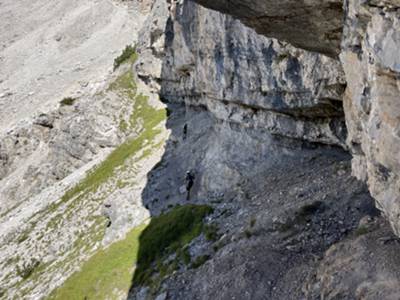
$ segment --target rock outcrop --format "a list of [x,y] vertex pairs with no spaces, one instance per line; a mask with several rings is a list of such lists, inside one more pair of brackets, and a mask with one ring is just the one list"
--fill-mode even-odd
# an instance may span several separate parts
[[72,104],[66,105],[61,103],[59,109],[49,113],[43,113],[35,115],[33,120],[15,128],[0,138],[0,150],[3,154],[0,158],[0,162],[3,166],[0,173],[0,198],[4,199],[0,204],[0,214],[36,195],[48,187],[55,184],[94,159],[107,153],[124,139],[124,134],[118,129],[120,116],[126,115],[127,102],[120,98],[110,95],[106,97],[97,95],[90,97],[84,97],[80,99],[71,99]]
[[335,57],[339,54],[342,30],[343,26],[343,0],[286,0],[282,1],[268,0],[236,0],[232,1],[228,0],[193,0],[205,6],[231,15],[239,19],[245,24],[255,29],[258,33],[281,40],[289,42],[298,47]]
[[[0,58],[5,75],[0,78],[0,265],[0,297],[36,299],[46,296],[100,249],[121,238],[132,228],[176,205],[205,204],[213,206],[215,212],[203,219],[214,237],[201,234],[182,249],[191,263],[175,265],[174,272],[146,287],[133,287],[131,298],[160,295],[157,299],[205,298],[278,299],[357,297],[377,299],[379,293],[389,299],[398,295],[400,261],[396,256],[400,246],[389,225],[378,213],[364,183],[355,179],[352,174],[365,182],[396,233],[400,236],[400,130],[400,110],[397,106],[400,92],[400,31],[400,0],[301,0],[244,0],[176,0],[98,1],[86,0],[75,22],[68,18],[43,34],[44,41],[50,37],[47,49],[58,49],[70,59],[55,67],[42,64],[41,47],[25,60],[18,61],[15,40],[6,30],[2,34],[6,39]],[[112,73],[112,60],[121,46],[135,41],[137,52],[127,63]],[[36,64],[41,66],[33,82],[48,82],[37,92],[31,89],[35,84],[19,75]],[[96,47],[98,29],[104,36],[102,47],[121,29],[121,35],[110,53]],[[190,201],[186,201],[185,173],[189,170],[195,174]],[[83,62],[77,62],[74,47],[96,48]],[[78,1],[66,1],[64,6],[74,12]],[[114,291],[117,298],[126,298],[128,289]],[[157,264],[171,264],[170,258],[159,257]],[[76,33],[76,28],[86,27],[88,36]],[[124,24],[118,16],[134,13]],[[97,64],[95,75],[89,71],[90,63]],[[354,272],[341,271],[344,262]],[[128,30],[129,24],[136,24],[131,37]],[[26,23],[15,29],[22,35]],[[104,53],[100,60],[93,58],[94,53]],[[109,12],[112,20],[97,15]],[[43,36],[31,33],[32,41]],[[54,5],[55,14],[63,7]],[[68,80],[64,82],[60,74],[66,74]]]
[[367,180],[372,194],[377,201],[378,207],[385,213],[397,235],[400,235],[400,153],[400,109],[399,105],[400,89],[400,1],[350,1],[348,7],[341,59],[346,75],[348,86],[344,102],[347,126],[349,131],[348,143],[352,150],[353,156],[353,172],[360,179]]
[[[194,192],[201,199],[220,204],[214,221],[221,226],[221,238],[213,245],[218,249],[212,252],[209,242],[199,239],[190,246],[190,254],[205,255],[211,260],[198,270],[182,269],[165,281],[159,291],[173,299],[188,298],[224,298],[263,299],[267,295],[274,299],[326,299],[363,297],[376,300],[381,295],[394,300],[398,291],[398,241],[390,232],[390,226],[368,206],[369,198],[362,188],[350,187],[357,181],[349,177],[348,169],[336,171],[336,166],[325,173],[322,182],[336,178],[328,186],[339,184],[340,188],[330,195],[323,195],[315,202],[341,207],[333,213],[324,207],[304,222],[304,228],[294,233],[277,217],[270,220],[279,224],[276,232],[264,223],[255,231],[242,220],[257,198],[256,191],[274,170],[268,162],[290,161],[292,154],[301,162],[302,153],[294,151],[297,146],[325,144],[338,145],[350,151],[353,157],[352,171],[359,179],[368,180],[370,190],[398,236],[398,213],[396,162],[396,113],[395,98],[399,95],[398,86],[396,41],[396,9],[385,2],[363,6],[350,1],[345,10],[338,9],[337,43],[329,51],[313,48],[319,53],[311,53],[309,44],[320,45],[315,40],[304,38],[301,45],[291,34],[302,30],[289,21],[283,26],[291,26],[292,33],[284,35],[270,27],[263,32],[260,23],[249,21],[254,11],[248,8],[265,1],[239,2],[236,6],[227,1],[204,1],[209,6],[231,14],[269,37],[263,37],[233,18],[200,7],[188,1],[178,1],[168,4],[156,1],[148,21],[150,32],[143,33],[139,49],[141,55],[136,68],[141,77],[173,108],[171,144],[163,159],[163,167],[152,171],[159,176],[148,183],[145,200],[151,212],[158,214],[166,205],[179,204],[179,196],[173,195],[178,183],[173,178],[189,169],[196,169],[197,176]],[[283,190],[276,204],[280,207],[295,205],[290,196],[296,189]],[[260,215],[268,219],[271,212],[272,194],[266,190],[260,205],[267,204]],[[276,250],[280,242],[264,240],[258,246],[256,240],[282,235],[284,248]],[[303,243],[305,254],[313,253],[314,257],[298,265],[305,257],[292,238]],[[343,190],[354,191],[348,202],[341,204]],[[283,39],[307,50],[301,50],[271,37]],[[310,242],[306,242],[298,234],[309,232]],[[229,208],[235,211],[232,218],[223,216]],[[321,181],[316,178],[312,184],[318,191]],[[187,125],[189,138],[179,129]],[[159,203],[168,188],[168,200]],[[344,26],[343,47],[338,46]],[[348,136],[341,120],[345,114]],[[314,251],[307,247],[320,240]],[[352,272],[343,271],[343,264],[348,265]],[[144,292],[135,290],[132,299]],[[349,215],[336,220],[345,210]],[[305,194],[299,193],[296,199],[302,199]],[[333,224],[336,229],[324,231]],[[348,16],[343,24],[343,13]],[[305,157],[313,156],[306,150]],[[275,180],[270,185],[276,187]]]
[[[399,78],[400,54],[398,50],[400,41],[399,16],[400,2],[396,0],[374,1],[361,1],[355,0],[345,1],[343,11],[341,1],[287,1],[280,2],[272,1],[241,1],[235,5],[230,1],[214,1],[198,0],[198,2],[214,9],[233,15],[266,36],[277,37],[302,48],[333,56],[339,53],[338,42],[342,39],[340,59],[346,74],[347,90],[344,100],[344,108],[349,135],[347,144],[353,155],[353,171],[357,177],[367,181],[378,206],[388,218],[397,234],[400,234],[400,217],[399,179],[400,171],[398,151],[400,147],[398,129],[400,125],[398,103],[400,93]],[[311,22],[309,23],[300,21],[302,16]],[[319,34],[317,30],[322,30],[325,34]],[[329,46],[325,45],[329,39]]]
[[[154,6],[152,20],[148,23],[158,26],[143,34],[144,42],[139,44],[140,56],[136,71],[156,88],[161,81],[160,94],[166,101],[184,103],[188,106],[202,107],[212,113],[217,119],[249,128],[258,128],[277,136],[313,142],[345,146],[346,132],[343,120],[342,99],[345,86],[344,75],[339,62],[325,56],[298,49],[276,40],[262,37],[255,32],[232,18],[203,8],[189,1],[185,1],[173,7],[173,15],[167,23],[167,4],[158,4]],[[149,70],[149,61],[154,62]],[[159,68],[154,67],[158,59]]]

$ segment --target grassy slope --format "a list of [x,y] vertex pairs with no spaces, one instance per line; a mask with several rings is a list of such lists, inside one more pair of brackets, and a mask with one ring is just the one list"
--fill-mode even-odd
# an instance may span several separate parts
[[[140,154],[144,147],[152,145],[154,139],[161,131],[159,124],[166,119],[166,109],[156,109],[149,104],[147,97],[137,93],[136,85],[131,71],[127,71],[119,77],[110,85],[109,90],[131,100],[133,104],[132,113],[124,126],[137,133],[111,153],[106,160],[92,171],[76,186],[66,192],[59,203],[52,207],[53,210],[66,203],[74,202],[73,207],[79,202],[84,202],[87,197],[94,194],[106,183],[113,179],[118,171],[126,167],[126,162],[129,158],[140,155],[136,160],[140,160],[151,154],[151,151],[145,151]],[[58,289],[51,294],[50,299],[96,299],[121,298],[121,292],[126,294],[130,286],[133,274],[133,265],[136,260],[138,248],[138,239],[145,226],[139,226],[131,231],[124,240],[116,243],[104,250],[100,250],[85,263],[80,271],[74,274]],[[136,58],[136,53],[130,59],[131,64]]]
[[62,198],[62,203],[81,193],[86,194],[90,192],[94,192],[104,183],[114,175],[117,168],[123,165],[126,160],[140,151],[145,145],[153,140],[155,136],[161,132],[161,129],[154,128],[166,119],[166,109],[156,109],[148,104],[148,98],[140,94],[136,95],[136,86],[133,79],[132,73],[129,71],[122,75],[110,86],[110,90],[125,94],[125,96],[134,101],[133,112],[129,120],[132,128],[141,123],[141,129],[137,137],[129,139],[112,152],[103,163],[102,163],[82,181],[77,185],[66,193]]
[[[129,130],[135,133],[124,143],[118,147],[98,166],[88,173],[86,177],[74,187],[67,191],[59,202],[51,205],[44,210],[38,213],[37,219],[44,218],[43,216],[55,213],[48,221],[46,229],[40,234],[39,239],[45,237],[49,231],[56,232],[66,226],[77,210],[84,207],[95,210],[100,202],[117,187],[113,183],[105,193],[96,193],[100,187],[107,186],[115,179],[115,175],[122,169],[126,167],[126,160],[137,156],[137,162],[151,154],[151,150],[142,153],[143,147],[159,147],[153,143],[155,138],[161,131],[160,125],[166,118],[166,109],[157,109],[148,104],[148,98],[138,93],[132,72],[128,71],[119,77],[110,85],[109,90],[129,100],[132,105],[132,113],[129,118]],[[21,285],[28,281],[34,284],[45,272],[57,272],[62,270],[84,252],[90,254],[94,245],[103,239],[106,221],[103,216],[88,216],[88,223],[81,229],[82,233],[73,243],[72,251],[61,261],[56,262],[50,266],[42,264],[32,272],[31,276],[16,283],[14,287],[20,290],[21,294],[26,295],[30,294],[30,288],[22,290]],[[35,220],[27,231],[21,233],[21,237],[28,237],[37,225]],[[133,63],[136,58],[136,54],[130,58],[129,63]]]
[[[203,218],[212,211],[212,207],[197,205],[186,205],[177,207],[169,212],[153,218],[148,226],[144,225],[135,228],[122,240],[113,244],[105,250],[101,250],[82,266],[81,270],[72,275],[61,287],[53,292],[49,298],[53,300],[110,299],[125,299],[132,284],[132,279],[136,280],[133,284],[148,283],[152,274],[160,271],[154,263],[173,252],[177,251],[189,243],[202,232],[203,224]],[[137,263],[136,273],[134,267]]]
[[116,299],[121,291],[125,291],[125,297],[129,290],[132,277],[134,270],[134,264],[137,259],[139,247],[139,237],[145,227],[145,224],[134,229],[128,234],[124,240],[115,243],[106,249],[99,251],[84,264],[79,272],[75,273],[66,281],[62,287],[55,291],[50,295],[49,299],[67,300],[90,299]]
[[134,279],[134,285],[150,285],[153,281],[152,274],[162,271],[165,266],[160,265],[155,268],[151,265],[156,261],[162,262],[165,256],[175,252],[179,252],[196,237],[203,232],[203,218],[212,212],[212,208],[205,205],[187,205],[176,207],[167,214],[163,214],[152,219],[149,225],[144,231],[140,238],[141,247],[138,256],[138,267]]

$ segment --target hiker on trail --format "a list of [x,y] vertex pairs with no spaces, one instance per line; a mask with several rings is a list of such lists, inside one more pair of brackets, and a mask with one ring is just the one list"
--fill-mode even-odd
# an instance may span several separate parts
[[187,171],[186,174],[185,180],[186,184],[187,197],[186,200],[189,201],[190,199],[190,193],[193,186],[195,177],[193,173],[191,171]]

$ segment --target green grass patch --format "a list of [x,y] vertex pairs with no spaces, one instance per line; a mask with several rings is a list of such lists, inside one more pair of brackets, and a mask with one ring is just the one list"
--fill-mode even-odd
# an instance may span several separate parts
[[22,264],[22,266],[17,265],[16,271],[17,275],[24,279],[25,280],[31,276],[34,272],[36,268],[40,265],[40,262],[38,260],[34,259],[29,262],[26,262]]
[[255,226],[256,222],[256,218],[251,218],[250,223],[250,227],[253,228]]
[[191,259],[191,256],[188,247],[183,247],[179,252],[178,250],[177,255],[182,262],[186,265],[188,265],[190,263]]
[[355,236],[358,236],[356,237],[361,236],[367,234],[370,232],[369,228],[365,226],[361,226],[357,228],[354,232]]
[[125,49],[123,51],[114,61],[114,71],[122,64],[127,61],[129,60],[130,61],[133,63],[137,58],[136,48],[135,46],[127,45]]
[[107,248],[99,251],[86,262],[82,266],[81,270],[73,274],[61,287],[57,289],[49,296],[48,300],[69,300],[92,299],[117,299],[121,292],[127,297],[128,294],[140,245],[139,238],[146,226],[145,224],[135,228],[127,234],[126,238],[113,244]]
[[214,210],[210,207],[205,205],[187,205],[185,206],[178,206],[169,212],[153,218],[149,224],[138,226],[128,233],[125,239],[117,242],[104,249],[100,250],[82,265],[81,269],[66,280],[62,286],[52,292],[48,300],[112,299],[120,299],[121,295],[126,297],[132,285],[147,284],[152,274],[158,272],[161,276],[165,276],[178,268],[178,260],[174,260],[167,264],[162,263],[166,256],[176,251],[179,258],[186,264],[190,264],[190,254],[185,246],[201,233],[203,229],[203,218]]
[[[153,262],[162,259],[170,254],[183,248],[188,244],[196,237],[202,233],[203,229],[203,218],[214,210],[209,206],[186,205],[176,207],[169,212],[153,218],[149,225],[144,231],[140,238],[140,249],[138,259],[138,267],[135,273],[133,285],[142,285],[151,283],[151,277],[153,273],[157,272],[157,269],[152,266]],[[184,259],[187,263],[187,258]]]
[[160,128],[154,128],[166,119],[166,109],[157,109],[151,106],[148,102],[148,97],[141,95],[136,95],[136,85],[133,79],[132,73],[128,71],[117,79],[114,83],[110,85],[110,89],[123,94],[134,101],[133,108],[133,112],[130,117],[129,121],[131,126],[141,126],[137,136],[129,139],[118,147],[97,167],[92,171],[78,184],[73,188],[67,191],[62,198],[61,204],[82,193],[86,194],[90,192],[96,192],[99,187],[114,176],[116,169],[124,164],[127,159],[133,156],[154,140],[155,136],[161,132]]
[[123,93],[128,93],[129,98],[135,97],[136,93],[136,88],[137,88],[132,72],[128,71],[118,77],[115,81],[111,83],[108,89],[109,90],[116,92]]
[[77,98],[67,97],[65,98],[60,101],[60,105],[63,106],[71,106],[75,103],[76,99]]
[[297,217],[301,219],[306,218],[313,215],[319,211],[323,210],[323,202],[319,201],[315,201],[315,202],[302,206],[296,214]]
[[219,229],[217,225],[213,224],[208,224],[210,225],[206,225],[204,229],[205,238],[209,241],[216,241],[219,237],[218,231]]
[[203,256],[198,256],[194,261],[191,266],[191,267],[195,269],[199,267],[205,263],[206,261],[210,259],[210,256],[206,255],[201,255]]
[[128,130],[128,123],[123,119],[121,119],[119,123],[119,127],[120,131],[126,133]]
[[321,212],[325,210],[325,207],[323,202],[319,201],[316,201],[311,203],[303,205],[303,206],[298,209],[299,210],[295,212],[294,218],[289,218],[283,223],[281,223],[277,224],[277,230],[281,232],[286,232],[291,230],[298,226],[303,225],[310,221],[314,215]]
[[252,232],[248,229],[245,229],[247,230],[244,230],[244,233],[247,239],[248,237],[248,239],[252,236]]

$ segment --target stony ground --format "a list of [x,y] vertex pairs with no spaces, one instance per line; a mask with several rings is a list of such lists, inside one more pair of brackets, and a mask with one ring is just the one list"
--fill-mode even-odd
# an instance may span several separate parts
[[4,0],[0,1],[0,24],[3,29],[0,34],[0,67],[2,71],[0,77],[0,135],[9,130],[16,124],[31,117],[35,113],[47,112],[56,108],[59,101],[64,97],[93,93],[99,85],[103,84],[112,68],[113,60],[127,44],[135,40],[142,18],[136,10],[128,8],[117,1],[105,0],[98,1],[90,0],[59,1],[55,2],[25,0],[21,1]]
[[[0,1],[0,20],[2,27],[6,29],[1,32],[0,59],[0,163],[0,213],[2,214],[59,181],[91,161],[97,159],[121,142],[124,138],[119,131],[119,120],[126,110],[123,103],[110,94],[107,101],[102,93],[117,74],[113,74],[113,62],[126,46],[135,43],[137,35],[145,17],[138,8],[136,2],[124,2],[107,0],[97,1],[59,1],[53,4],[46,1],[5,1]],[[64,99],[73,99],[69,105],[65,105]]]
[[136,80],[131,66],[136,56],[131,57],[115,71],[112,64],[127,45],[134,44],[145,16],[141,5],[134,1],[89,0],[85,1],[6,1],[0,1],[0,22],[4,29],[0,34],[0,161],[0,299],[41,299],[58,286],[86,260],[105,245],[124,237],[126,232],[144,221],[149,216],[141,203],[140,194],[146,182],[146,174],[159,160],[163,152],[163,142],[169,136],[163,125],[165,117],[162,104],[149,95],[147,87]]
[[[207,231],[189,244],[190,262],[180,265],[156,287],[133,287],[129,299],[192,299],[398,299],[400,274],[399,241],[374,206],[365,186],[351,176],[349,155],[336,148],[289,139],[278,132],[272,134],[256,124],[217,118],[199,103],[167,103],[169,116],[166,122],[162,104],[155,98],[142,97],[140,93],[152,96],[144,82],[132,87],[135,77],[129,64],[114,72],[112,62],[125,46],[134,41],[143,18],[128,1],[20,1],[0,0],[0,22],[6,30],[0,32],[0,183],[0,298],[41,299],[47,295],[100,249],[116,240],[123,239],[126,233],[150,216],[156,216],[178,204],[210,204],[215,212],[206,218]],[[161,33],[152,34],[147,25],[157,27],[158,21],[150,21],[143,29],[152,39],[151,51],[161,54],[163,50]],[[185,200],[184,176],[189,169],[196,175],[190,201]],[[119,299],[126,299],[126,291],[109,292]],[[149,61],[145,66],[156,73],[158,67]],[[73,97],[72,103],[63,102],[64,97]],[[124,267],[133,270],[129,260]]]
[[[176,204],[185,204],[184,195],[178,192],[185,168],[196,166],[199,173],[195,187],[195,194],[190,202],[211,204],[216,212],[206,220],[216,230],[212,237],[201,236],[190,244],[191,263],[187,265],[182,264],[179,270],[164,279],[158,288],[135,288],[131,295],[132,300],[157,297],[171,299],[322,299],[379,299],[378,295],[384,295],[385,299],[396,299],[400,277],[398,270],[400,265],[396,252],[400,250],[399,240],[393,235],[390,228],[378,211],[364,184],[351,177],[350,156],[338,148],[305,146],[284,151],[278,156],[271,155],[272,162],[243,171],[246,175],[231,185],[226,183],[235,178],[232,172],[220,173],[228,179],[223,186],[228,187],[224,192],[210,189],[207,171],[214,176],[213,167],[203,171],[202,165],[208,165],[207,158],[213,149],[205,140],[210,140],[213,133],[208,131],[206,124],[214,122],[204,116],[208,113],[196,111],[197,120],[193,119],[191,110],[170,105],[172,113],[168,123],[173,133],[162,162],[151,172],[143,199],[152,214],[156,214]],[[214,166],[220,170],[225,154],[220,153],[212,159]],[[193,130],[185,138],[181,130],[184,123]],[[219,135],[221,146],[225,141],[223,135]],[[236,157],[228,155],[232,164]],[[208,190],[207,196],[202,192],[203,188]],[[213,131],[219,125],[213,124]],[[186,155],[192,157],[186,162]]]

